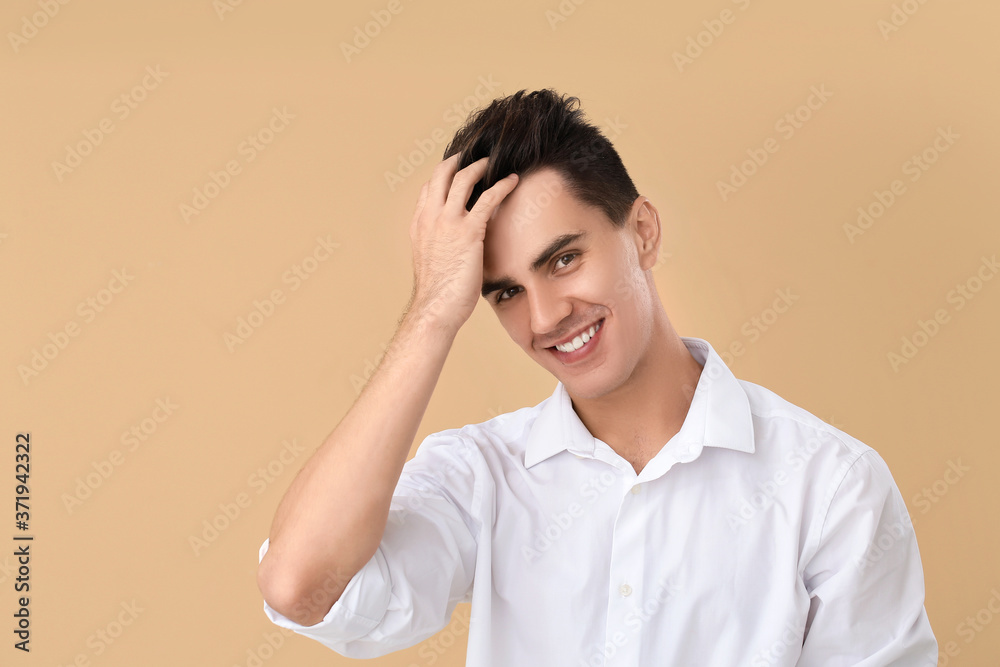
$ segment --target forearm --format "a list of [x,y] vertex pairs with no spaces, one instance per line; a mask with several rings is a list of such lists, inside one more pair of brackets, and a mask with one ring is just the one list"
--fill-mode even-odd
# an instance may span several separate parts
[[288,617],[304,625],[317,623],[339,598],[351,577],[371,559],[380,543],[386,525],[392,495],[457,331],[452,327],[437,323],[430,309],[416,305],[407,310],[380,363],[350,410],[297,474],[278,507],[270,529],[268,550],[259,566],[258,579],[263,595],[276,610],[274,602],[293,615]]

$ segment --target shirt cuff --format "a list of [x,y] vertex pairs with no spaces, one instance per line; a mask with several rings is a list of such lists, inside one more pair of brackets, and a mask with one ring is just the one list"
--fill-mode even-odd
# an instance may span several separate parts
[[[273,624],[292,630],[301,635],[315,639],[335,650],[347,643],[366,636],[381,623],[389,604],[391,589],[388,567],[380,546],[370,560],[352,578],[339,598],[320,622],[309,626],[299,624],[276,611],[264,601],[264,612]],[[259,550],[258,563],[269,549],[269,537],[262,544]]]

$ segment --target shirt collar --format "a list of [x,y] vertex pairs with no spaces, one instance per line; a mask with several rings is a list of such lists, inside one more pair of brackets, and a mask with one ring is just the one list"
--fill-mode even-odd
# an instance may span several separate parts
[[[752,419],[748,397],[737,379],[707,340],[691,337],[679,337],[690,353],[703,368],[687,414],[680,430],[668,443],[671,448],[696,457],[704,446],[717,447],[750,453],[755,451]],[[544,400],[528,434],[524,465],[528,468],[564,450],[583,456],[594,457],[597,442],[572,407],[571,400],[562,382],[558,382],[553,394]]]

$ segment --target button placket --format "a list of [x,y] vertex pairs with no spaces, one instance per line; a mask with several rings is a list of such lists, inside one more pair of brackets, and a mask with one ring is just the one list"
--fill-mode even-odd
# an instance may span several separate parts
[[646,552],[650,545],[646,543],[646,516],[642,509],[644,499],[635,495],[635,489],[643,486],[636,483],[636,475],[629,465],[630,474],[621,479],[620,504],[612,539],[610,595],[605,636],[614,641],[613,652],[607,655],[604,664],[610,667],[614,665],[638,666],[639,652],[642,644],[635,635],[634,626],[629,624],[630,615],[634,615],[637,600],[644,589],[646,574],[645,570]]

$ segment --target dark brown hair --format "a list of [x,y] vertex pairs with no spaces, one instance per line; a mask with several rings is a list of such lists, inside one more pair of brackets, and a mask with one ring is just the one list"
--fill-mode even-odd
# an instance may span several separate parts
[[510,173],[517,173],[522,179],[545,167],[554,168],[564,179],[568,192],[585,204],[600,208],[616,227],[622,227],[639,193],[612,144],[599,129],[584,119],[578,98],[560,95],[551,88],[528,93],[523,89],[512,95],[496,99],[486,107],[472,113],[444,150],[443,160],[460,151],[459,170],[484,157],[489,157],[486,174],[474,187],[465,209],[470,210],[483,192]]

